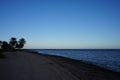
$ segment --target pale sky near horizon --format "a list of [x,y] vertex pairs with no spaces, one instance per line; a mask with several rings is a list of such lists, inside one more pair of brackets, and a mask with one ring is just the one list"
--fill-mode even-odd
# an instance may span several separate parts
[[27,43],[24,48],[43,48],[52,49],[57,48],[62,49],[67,48],[65,49],[71,48],[75,48],[79,49],[88,48],[93,49],[100,48],[107,49],[109,48],[120,49],[120,0],[0,0],[0,40],[4,41],[2,40],[8,41],[11,37],[15,37],[18,39],[22,37],[26,39]]

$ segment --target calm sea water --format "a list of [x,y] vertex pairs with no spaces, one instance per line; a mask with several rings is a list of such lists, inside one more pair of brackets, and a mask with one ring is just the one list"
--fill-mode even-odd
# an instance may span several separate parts
[[91,49],[93,50],[89,49],[33,49],[39,53],[53,55],[63,56],[66,57],[78,60],[81,60],[85,62],[89,62],[93,64],[95,64],[101,67],[102,67],[115,71],[120,72],[120,49]]

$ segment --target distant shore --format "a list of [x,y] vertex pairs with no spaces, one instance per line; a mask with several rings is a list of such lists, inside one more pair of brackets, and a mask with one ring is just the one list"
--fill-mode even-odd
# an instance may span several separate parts
[[39,54],[36,52],[29,51],[27,50],[23,50],[25,51],[8,52],[3,52],[3,54],[7,57],[4,59],[0,59],[0,80],[120,80],[120,74],[118,72],[114,72],[110,70],[107,70],[91,64],[87,63],[85,63],[79,60],[75,60],[58,56],[48,55],[43,54]]

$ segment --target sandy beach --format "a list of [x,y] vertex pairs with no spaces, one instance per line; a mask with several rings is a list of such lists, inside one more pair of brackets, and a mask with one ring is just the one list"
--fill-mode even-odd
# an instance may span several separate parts
[[34,53],[36,52],[21,51],[18,51],[14,52],[6,52],[2,53],[7,57],[3,59],[0,59],[0,80],[120,80],[120,75],[119,73],[104,69],[91,64],[85,63],[81,61],[65,58],[64,57],[54,56],[40,54]]

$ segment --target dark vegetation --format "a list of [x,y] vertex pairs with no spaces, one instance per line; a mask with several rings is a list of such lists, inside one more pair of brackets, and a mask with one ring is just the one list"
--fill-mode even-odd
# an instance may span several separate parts
[[15,51],[20,49],[24,47],[24,45],[26,42],[24,38],[22,38],[17,41],[17,39],[13,37],[9,39],[11,40],[8,42],[4,41],[0,41],[0,58],[5,58],[5,57],[2,53],[2,52],[9,51]]

